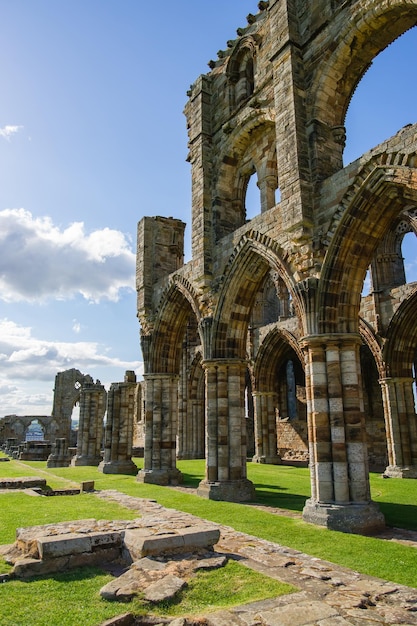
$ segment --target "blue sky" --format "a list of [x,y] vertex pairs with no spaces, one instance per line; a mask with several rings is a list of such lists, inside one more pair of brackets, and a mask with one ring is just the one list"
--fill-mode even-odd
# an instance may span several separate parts
[[[136,225],[143,215],[175,216],[190,224],[190,167],[187,161],[187,134],[183,110],[189,85],[201,74],[208,71],[207,64],[246,21],[246,14],[257,12],[257,0],[160,0],[152,3],[135,0],[0,0],[0,62],[2,82],[0,109],[0,395],[2,402],[1,414],[50,414],[55,374],[73,366],[106,384],[122,380],[126,369],[142,370],[134,286]],[[348,140],[345,157],[347,163],[409,123],[416,122],[417,34],[414,29],[378,57],[355,93],[347,118]],[[191,233],[186,229],[187,251]]]

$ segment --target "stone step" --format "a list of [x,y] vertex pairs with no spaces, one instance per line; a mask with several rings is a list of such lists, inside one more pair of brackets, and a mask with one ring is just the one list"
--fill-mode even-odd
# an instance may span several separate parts
[[149,536],[144,534],[142,529],[129,529],[125,531],[124,538],[124,545],[132,560],[135,561],[143,557],[171,553],[178,553],[191,552],[200,549],[212,549],[215,544],[219,541],[220,536],[220,532],[219,528],[200,526],[196,526],[188,528],[184,528],[179,531],[171,533],[156,534]]

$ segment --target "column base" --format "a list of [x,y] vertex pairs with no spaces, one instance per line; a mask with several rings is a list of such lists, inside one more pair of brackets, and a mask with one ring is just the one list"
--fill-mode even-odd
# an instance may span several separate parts
[[176,469],[154,470],[147,470],[143,469],[138,472],[136,480],[139,482],[159,485],[164,486],[168,486],[170,485],[175,486],[183,482],[183,477],[180,471]]
[[348,533],[369,535],[377,533],[385,528],[385,522],[384,517],[376,504],[372,502],[360,504],[354,503],[343,505],[320,503],[315,502],[310,499],[306,501],[303,511],[303,520],[306,522],[326,527],[329,529]]
[[390,478],[402,478],[417,479],[417,466],[411,466],[387,466],[383,474],[383,477]]
[[48,457],[46,466],[48,467],[46,468],[56,468],[69,467],[71,464],[71,457],[55,458]]
[[97,470],[105,474],[122,474],[135,475],[138,473],[138,469],[136,465],[133,461],[129,460],[122,461],[110,461],[108,462],[102,461],[99,465]]
[[84,456],[86,455],[77,456],[77,455],[72,458],[71,462],[71,466],[98,466],[101,461],[102,461],[102,457]]
[[264,455],[258,456],[260,455],[254,455],[252,458],[252,462],[256,463],[265,464],[269,464],[278,465],[282,464],[282,460],[280,456],[278,455],[268,456]]
[[242,480],[208,482],[204,480],[200,482],[197,491],[197,495],[216,501],[241,502],[251,501],[255,499],[255,489],[253,483],[247,479],[241,479]]

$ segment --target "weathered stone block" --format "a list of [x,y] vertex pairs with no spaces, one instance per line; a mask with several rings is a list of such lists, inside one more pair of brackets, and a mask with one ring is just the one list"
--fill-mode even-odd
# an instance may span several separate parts
[[154,583],[148,586],[144,593],[145,600],[156,603],[157,602],[166,601],[171,599],[182,589],[187,585],[186,581],[176,576],[169,575]]
[[45,560],[55,558],[62,556],[66,556],[88,552],[91,552],[91,540],[89,536],[84,534],[69,534],[59,537],[42,537],[37,540],[38,550],[40,558]]

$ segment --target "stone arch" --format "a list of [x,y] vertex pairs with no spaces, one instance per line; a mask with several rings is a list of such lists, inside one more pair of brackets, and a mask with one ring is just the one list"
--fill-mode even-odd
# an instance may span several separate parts
[[55,437],[62,438],[66,438],[71,445],[71,418],[74,406],[80,402],[81,390],[84,385],[93,382],[91,376],[82,374],[79,370],[74,368],[58,373],[55,378],[54,395],[53,401],[52,416],[60,425]]
[[361,317],[359,320],[359,332],[364,343],[368,348],[374,359],[378,372],[379,377],[383,378],[386,374],[385,362],[382,355],[382,341],[377,336],[371,326],[365,322]]
[[[260,460],[270,463],[277,463],[282,457],[306,461],[308,446],[308,436],[306,414],[306,397],[304,367],[304,358],[296,337],[286,329],[275,327],[266,336],[260,348],[254,364],[254,373],[255,435],[256,447],[254,461]],[[289,381],[288,369],[291,364],[292,377]]]
[[371,471],[381,471],[387,466],[387,448],[384,401],[381,388],[380,381],[386,377],[386,368],[382,353],[383,345],[382,339],[377,335],[372,327],[360,317],[359,322],[359,330],[363,344],[360,349],[360,358],[365,421],[365,428],[367,444],[369,466]]
[[151,359],[144,361],[148,372],[179,373],[182,351],[182,342],[189,318],[194,317],[199,323],[200,315],[195,296],[187,282],[175,276],[169,286],[162,295],[153,331],[149,338],[151,345],[151,351],[147,345],[146,354],[151,354]]
[[289,351],[293,351],[302,365],[304,361],[303,353],[295,336],[286,329],[275,328],[270,331],[260,347],[254,368],[254,378],[256,382],[256,388],[260,391],[267,391],[271,389],[273,382],[275,364],[283,360]]
[[384,289],[389,289],[406,284],[406,279],[404,261],[402,254],[402,244],[405,234],[413,231],[411,224],[406,211],[404,211],[393,223],[383,239],[380,243],[372,260],[370,268],[371,287],[371,291],[380,291]]
[[387,436],[388,458],[388,465],[385,471],[386,476],[417,478],[417,425],[415,403],[415,374],[417,362],[417,324],[416,320],[417,290],[415,287],[412,293],[399,307],[393,317],[387,333],[383,354],[386,364],[386,377],[380,380],[383,393]]
[[334,128],[343,125],[349,103],[356,86],[375,56],[406,31],[415,25],[417,17],[417,0],[369,0],[366,2],[354,4],[353,11],[346,12],[346,21],[337,34],[338,45],[334,48],[329,46],[327,51],[323,51],[323,58],[312,85],[310,100],[312,117],[320,120]]
[[17,419],[13,421],[12,427],[13,435],[19,441],[20,441],[24,440],[27,428],[27,426],[22,419],[17,418]]
[[254,92],[255,86],[255,69],[256,55],[258,44],[254,37],[249,36],[241,39],[235,48],[229,59],[226,72],[230,87],[230,105],[231,109],[239,106],[248,100]]
[[28,440],[28,438],[32,440],[35,438],[30,435],[30,428],[36,425],[42,432],[42,436],[36,439],[43,440],[47,439],[47,430],[44,423],[37,416],[33,416],[26,421],[24,428],[24,433],[23,440]]
[[231,233],[244,224],[246,220],[245,203],[246,192],[249,180],[252,174],[256,173],[260,192],[260,213],[273,207],[275,203],[275,191],[278,186],[278,181],[275,128],[272,114],[269,109],[245,109],[240,117],[239,124],[225,125],[224,132],[229,135],[227,145],[219,159],[220,166],[215,185],[215,197],[213,211],[213,220],[215,236],[218,240]]
[[349,198],[350,202],[342,217],[325,256],[320,283],[317,321],[319,333],[340,332],[358,332],[358,317],[362,287],[367,269],[378,246],[396,218],[409,204],[417,202],[417,170],[403,166],[394,168],[383,167],[379,166],[374,168],[364,180],[360,179],[361,184],[354,195]]
[[309,123],[309,150],[314,179],[321,180],[343,168],[343,153],[346,143],[345,119],[349,104],[358,84],[375,57],[391,43],[416,23],[417,11],[416,0],[400,1],[380,0],[369,0],[365,2],[357,2],[348,7],[340,10],[340,15],[328,26],[326,36],[320,50],[321,64],[316,63],[318,51],[310,63],[313,77],[306,104]]
[[417,287],[412,293],[400,306],[394,315],[388,330],[384,347],[383,354],[389,376],[394,377],[412,377],[412,371],[417,359],[417,319],[416,315],[417,305]]
[[178,458],[185,458],[189,459],[204,458],[205,454],[205,382],[204,371],[202,365],[202,353],[201,349],[197,349],[191,361],[184,364],[186,371],[182,381],[185,386],[183,393],[185,402],[179,404],[183,405],[179,410],[178,439]]
[[298,301],[286,262],[286,254],[268,238],[253,231],[249,231],[241,240],[224,271],[225,278],[221,288],[217,309],[213,325],[213,339],[212,358],[237,358],[246,359],[246,350],[247,330],[256,295],[267,274],[271,269],[277,272],[282,278],[294,300]]

